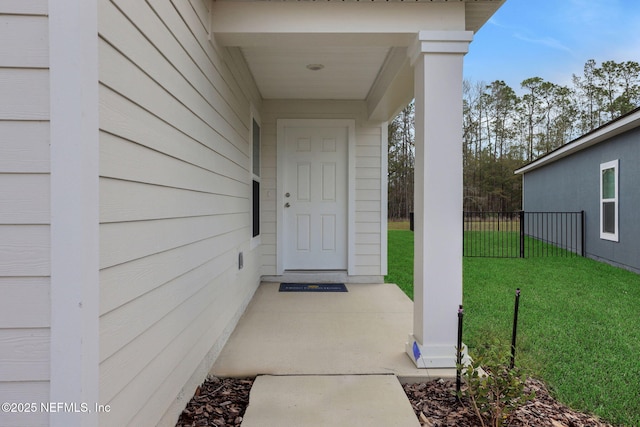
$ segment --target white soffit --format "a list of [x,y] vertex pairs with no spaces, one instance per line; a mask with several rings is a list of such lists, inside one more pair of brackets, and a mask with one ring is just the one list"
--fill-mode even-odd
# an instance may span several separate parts
[[[383,64],[390,49],[386,47],[323,47],[289,48],[271,46],[267,47],[246,47],[240,48],[243,54],[263,97],[267,99],[283,98],[290,99],[365,99]],[[306,67],[311,64],[320,64],[325,67],[314,72]]]

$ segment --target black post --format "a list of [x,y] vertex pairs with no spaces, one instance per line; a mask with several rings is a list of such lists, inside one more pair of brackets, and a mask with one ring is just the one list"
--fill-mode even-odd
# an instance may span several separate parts
[[457,348],[457,362],[456,385],[456,392],[459,393],[461,388],[461,383],[462,345],[463,316],[463,306],[459,304],[458,315],[458,325]]
[[586,254],[585,247],[585,235],[586,237],[585,231],[586,227],[585,226],[585,212],[583,209],[581,212],[581,236],[582,240],[581,245],[581,253],[582,257],[585,257],[585,252]]
[[462,241],[463,247],[463,258],[465,255],[465,238],[464,240],[466,222],[467,214],[467,213],[463,211],[463,216],[462,229],[463,239],[462,237],[463,243]]
[[524,210],[519,211],[520,227],[520,258],[524,258],[525,256],[525,248],[524,241],[525,233]]
[[510,368],[513,369],[515,365],[516,338],[517,328],[518,316],[519,304],[520,294],[520,290],[518,287],[516,291],[513,327],[512,337],[511,350],[511,355]]

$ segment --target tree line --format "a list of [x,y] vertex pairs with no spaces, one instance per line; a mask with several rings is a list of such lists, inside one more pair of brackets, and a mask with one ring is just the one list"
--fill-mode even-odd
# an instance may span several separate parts
[[[521,208],[521,177],[513,174],[513,170],[640,106],[640,63],[633,61],[620,62],[606,61],[598,66],[595,60],[585,62],[582,75],[572,75],[571,85],[561,85],[536,77],[526,79],[520,83],[520,95],[502,80],[496,80],[490,83],[463,81],[463,123],[464,211],[513,211]],[[413,105],[408,105],[389,125],[389,201],[388,215],[390,219],[406,218],[413,209],[413,171],[414,157]]]

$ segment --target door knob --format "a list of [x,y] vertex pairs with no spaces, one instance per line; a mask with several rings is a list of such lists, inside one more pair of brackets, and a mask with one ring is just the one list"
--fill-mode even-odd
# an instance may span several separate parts
[[291,207],[290,206],[290,204],[288,201],[287,204],[286,202],[284,206],[287,208]]

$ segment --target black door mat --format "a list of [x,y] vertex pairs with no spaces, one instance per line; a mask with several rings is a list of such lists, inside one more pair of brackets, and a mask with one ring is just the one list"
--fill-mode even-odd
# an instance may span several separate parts
[[348,292],[345,283],[314,283],[310,284],[296,283],[281,283],[279,288],[279,292]]

